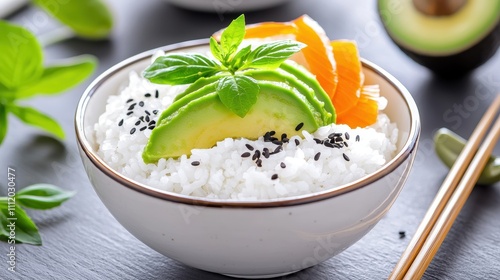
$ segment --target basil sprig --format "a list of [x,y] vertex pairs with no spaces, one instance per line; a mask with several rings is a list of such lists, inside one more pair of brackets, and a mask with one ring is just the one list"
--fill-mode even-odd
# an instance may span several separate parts
[[12,238],[17,243],[22,243],[34,245],[42,245],[42,240],[36,225],[22,207],[40,210],[44,210],[53,208],[59,206],[74,195],[74,192],[69,192],[55,186],[47,184],[36,184],[22,189],[11,197],[0,197],[0,240],[6,242],[13,243]]
[[222,73],[228,73],[232,75],[221,75],[217,83],[216,91],[222,103],[231,111],[239,116],[244,117],[256,102],[260,90],[257,80],[245,75],[244,70],[255,68],[262,69],[276,69],[287,59],[304,48],[306,44],[290,40],[283,40],[263,44],[252,50],[250,46],[239,48],[245,36],[245,18],[243,14],[236,19],[222,32],[219,43],[214,37],[210,37],[210,50],[213,58],[200,54],[181,53],[169,54],[157,58],[143,73],[144,77],[154,83],[173,85],[191,84],[200,78],[213,76]]
[[20,104],[21,100],[30,98],[36,95],[52,95],[57,94],[77,85],[94,72],[97,62],[94,57],[87,55],[71,58],[56,64],[48,66],[43,66],[43,51],[35,36],[23,27],[10,24],[4,21],[0,21],[0,138],[0,145],[7,134],[8,122],[7,114],[11,113],[25,123],[42,129],[59,138],[64,138],[64,131],[57,121],[37,110]]

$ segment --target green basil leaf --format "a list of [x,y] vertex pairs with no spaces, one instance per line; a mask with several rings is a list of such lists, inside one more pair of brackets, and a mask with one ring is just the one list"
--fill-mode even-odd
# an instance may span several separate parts
[[8,123],[7,115],[7,111],[4,105],[0,103],[0,145],[1,145],[7,133]]
[[38,80],[43,70],[43,56],[41,47],[34,35],[22,27],[10,24],[4,21],[0,21],[0,82],[6,89],[14,89],[22,85]]
[[287,59],[291,56],[299,51],[307,45],[294,41],[288,40],[286,41],[278,41],[264,44],[259,46],[253,50],[249,57],[250,62],[245,66],[251,68],[258,68],[273,69],[278,67]]
[[223,57],[224,55],[220,45],[213,36],[210,39],[210,49],[213,56],[217,59],[222,62],[224,59]]
[[10,236],[14,237],[15,243],[22,243],[36,245],[42,245],[42,240],[36,225],[22,208],[18,205],[11,202],[9,207],[8,197],[2,197],[0,200],[0,240],[11,243]]
[[24,188],[17,192],[16,197],[16,202],[22,206],[29,208],[43,210],[53,208],[58,206],[73,196],[75,192],[66,191],[56,186],[48,184],[36,184]]
[[200,78],[211,76],[221,70],[217,62],[205,56],[198,54],[187,53],[185,54],[171,54],[159,57],[142,73],[144,77],[154,83],[162,84],[177,85],[193,83]]
[[231,66],[231,70],[232,68],[234,72],[235,71],[239,69],[246,63],[249,56],[251,52],[251,45],[248,45],[237,52],[231,60],[230,62]]
[[71,58],[59,64],[48,66],[50,67],[45,68],[40,79],[35,82],[19,88],[16,92],[16,99],[31,97],[36,94],[53,94],[60,93],[78,84],[92,74],[96,67],[98,61],[92,56],[84,55],[77,57]]
[[50,117],[40,112],[33,108],[27,107],[23,107],[11,104],[7,106],[8,111],[12,112],[15,115],[22,121],[27,124],[40,128],[54,135],[59,138],[64,139],[64,131],[60,125],[56,121]]
[[84,38],[93,39],[100,39],[108,37],[113,25],[113,20],[111,12],[102,0],[66,0],[62,1],[46,0],[33,0],[36,4],[45,10],[64,24],[68,26],[78,35]]
[[239,116],[243,118],[257,101],[257,97],[260,90],[259,86],[256,80],[250,77],[241,75],[232,75],[230,76],[226,76],[220,79],[217,85],[217,89],[216,90],[221,101],[227,108]]
[[222,32],[220,41],[221,43],[221,47],[224,53],[224,60],[226,63],[232,53],[233,54],[237,49],[239,45],[240,45],[244,38],[245,32],[245,16],[242,14],[236,19],[232,21],[226,29]]

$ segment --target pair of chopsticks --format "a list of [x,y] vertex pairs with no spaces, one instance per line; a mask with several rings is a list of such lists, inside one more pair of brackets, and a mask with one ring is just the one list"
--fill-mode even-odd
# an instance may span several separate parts
[[[480,121],[463,150],[450,170],[442,185],[419,226],[414,236],[390,275],[388,279],[420,279],[435,255],[471,192],[488,160],[500,136],[500,117],[496,117],[500,108],[500,94],[495,99]],[[489,129],[495,119],[495,124]],[[488,135],[484,138],[488,131]]]

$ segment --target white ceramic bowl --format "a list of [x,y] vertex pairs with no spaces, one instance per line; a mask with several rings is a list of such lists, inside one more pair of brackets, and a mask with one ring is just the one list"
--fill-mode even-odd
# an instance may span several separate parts
[[259,10],[276,6],[286,2],[287,0],[163,0],[179,7],[192,10],[206,12],[211,12],[221,14],[230,13],[247,12]]
[[[269,201],[242,202],[195,198],[154,189],[131,180],[111,169],[96,153],[97,145],[89,129],[105,109],[106,99],[128,81],[129,71],[142,71],[150,62],[152,50],[127,59],[105,72],[90,85],[81,98],[76,114],[76,130],[78,145],[86,171],[99,197],[111,213],[129,232],[156,251],[190,266],[209,271],[234,276],[252,278],[278,276],[294,272],[322,262],[343,251],[370,231],[392,205],[405,183],[414,159],[420,132],[419,114],[413,99],[406,89],[388,73],[368,61],[363,61],[367,83],[379,83],[382,93],[389,101],[386,113],[398,124],[400,135],[397,155],[381,169],[371,175],[344,186],[319,193]],[[202,40],[172,45],[161,48],[166,51],[179,50],[185,51],[206,50],[208,41]]]

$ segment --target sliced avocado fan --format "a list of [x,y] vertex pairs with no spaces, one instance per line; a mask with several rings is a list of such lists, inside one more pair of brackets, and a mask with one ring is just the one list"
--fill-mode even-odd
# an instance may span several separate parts
[[[258,81],[260,89],[257,101],[244,118],[238,116],[226,108],[220,100],[213,83],[204,86],[194,91],[173,103],[160,117],[143,152],[143,160],[147,163],[155,162],[162,158],[174,158],[184,155],[190,155],[192,149],[212,148],[219,141],[228,138],[241,138],[256,139],[271,130],[286,134],[290,137],[299,134],[301,130],[314,131],[324,124],[321,114],[317,112],[313,105],[303,96],[291,87],[283,83],[264,81]],[[296,132],[296,127],[302,123],[302,128]]]

